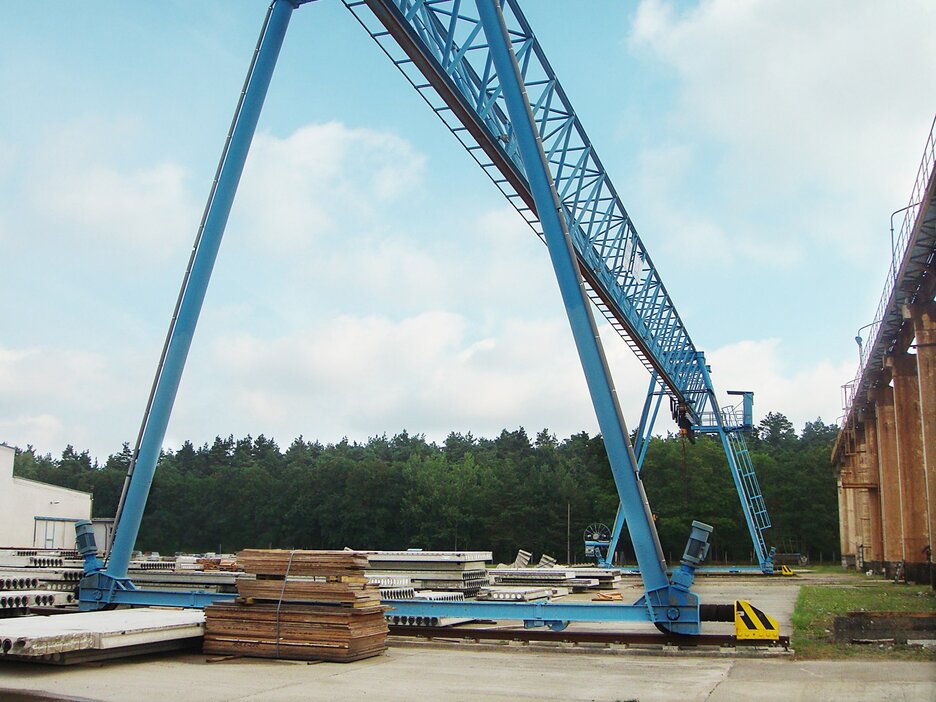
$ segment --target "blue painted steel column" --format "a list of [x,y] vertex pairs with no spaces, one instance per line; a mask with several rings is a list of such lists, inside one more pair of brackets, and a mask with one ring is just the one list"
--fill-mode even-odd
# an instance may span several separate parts
[[614,522],[612,527],[612,531],[607,556],[604,564],[600,564],[604,567],[610,568],[615,565],[615,555],[618,543],[625,524],[624,514],[621,503],[619,502]]
[[[653,428],[659,407],[661,396],[655,396],[658,374],[654,369],[651,373],[651,378],[636,435],[636,441],[635,452],[638,458],[638,470],[642,467],[643,459],[646,453],[647,440]],[[652,416],[650,416],[650,408],[654,397],[658,398]]]
[[211,202],[168,346],[164,363],[153,398],[152,407],[143,435],[137,460],[115,536],[106,573],[115,578],[125,577],[145,507],[165,433],[210,277],[263,104],[294,6],[292,0],[274,0],[224,159],[213,198]]
[[536,207],[591,396],[641,572],[648,599],[655,599],[652,593],[668,590],[669,583],[662,551],[644,490],[637,473],[637,463],[627,432],[588,299],[585,293],[566,224],[537,132],[519,69],[511,49],[508,32],[496,0],[476,0],[480,18],[517,140],[521,157]]
[[[637,471],[640,472],[645,458],[650,436],[652,432],[661,402],[662,396],[655,393],[657,387],[658,377],[656,370],[652,370],[651,377],[637,432],[637,444],[634,449],[637,456]],[[614,563],[614,555],[625,523],[623,512],[619,504],[612,530],[606,567],[612,567]],[[652,415],[649,411],[652,403],[654,407]],[[652,402],[656,396],[656,403]]]

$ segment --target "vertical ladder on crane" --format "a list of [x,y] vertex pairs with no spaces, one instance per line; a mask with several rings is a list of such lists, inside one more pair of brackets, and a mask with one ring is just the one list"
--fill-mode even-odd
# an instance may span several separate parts
[[750,516],[755,537],[755,544],[759,557],[768,554],[763,532],[770,527],[771,523],[743,432],[739,429],[732,429],[741,425],[735,407],[727,407],[722,409],[723,423],[726,427],[726,447],[734,461],[740,480],[739,494]]

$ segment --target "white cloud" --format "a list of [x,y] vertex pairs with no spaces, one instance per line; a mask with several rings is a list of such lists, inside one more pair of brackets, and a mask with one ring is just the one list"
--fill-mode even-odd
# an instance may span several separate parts
[[402,234],[397,236],[369,237],[360,241],[353,247],[347,246],[322,252],[324,265],[317,268],[318,276],[326,276],[335,286],[348,285],[350,280],[359,291],[378,296],[384,306],[424,307],[427,303],[438,305],[443,300],[449,301],[457,298],[460,274],[464,262],[455,257],[453,249],[446,250],[444,244],[431,251],[414,239]]
[[736,403],[736,399],[727,398],[723,393],[727,390],[753,390],[755,394],[755,423],[770,411],[784,413],[800,431],[805,422],[821,417],[825,423],[835,423],[841,414],[841,388],[842,380],[853,376],[857,361],[820,359],[805,369],[793,370],[783,361],[784,355],[783,342],[778,339],[740,341],[711,351],[705,356],[713,369],[713,382],[720,393],[723,406]]
[[751,263],[770,268],[790,269],[802,259],[802,250],[796,239],[791,237],[778,240],[755,236],[749,231],[727,232],[704,212],[687,204],[686,192],[691,192],[695,186],[691,173],[696,156],[693,149],[685,144],[667,143],[642,149],[637,163],[642,208],[654,212],[653,232],[662,236],[655,237],[659,242],[650,253],[653,259],[658,249],[666,253],[668,259],[688,263],[716,263],[722,266],[732,266]]
[[[243,182],[238,225],[250,242],[273,254],[235,252],[240,266],[275,265],[287,255],[295,265],[279,269],[272,281],[256,280],[246,289],[262,299],[224,299],[210,323],[216,335],[195,345],[166,443],[210,441],[215,434],[269,434],[285,442],[300,434],[332,442],[344,435],[359,439],[404,428],[440,439],[454,429],[492,436],[506,426],[547,427],[561,436],[598,428],[544,248],[512,209],[504,207],[463,218],[442,233],[428,226],[408,231],[379,219],[409,196],[417,198],[426,159],[395,135],[331,123],[304,127],[284,139],[259,135]],[[137,419],[147,388],[151,360],[132,353],[121,358],[46,346],[0,349],[0,438],[57,452],[68,442],[104,456],[135,435]],[[48,213],[100,248],[115,244],[128,217],[143,224],[127,245],[156,252],[168,226],[188,239],[192,214],[184,169],[170,163],[133,168],[106,157],[85,160],[66,150],[57,164],[62,172],[41,186],[62,188]],[[718,369],[731,366],[733,378],[758,390],[761,405],[786,411],[795,420],[825,413],[801,408],[804,384],[823,382],[823,370],[787,377],[779,366],[774,342],[755,342],[753,349],[729,347],[711,354]],[[600,327],[628,424],[636,424],[646,387],[646,372],[607,324]],[[688,223],[674,215],[673,226],[685,244],[702,241],[712,254],[776,259],[777,251],[746,251],[703,217]],[[686,173],[693,154],[685,148],[660,149],[656,186],[663,193],[670,185],[663,172]],[[275,334],[244,326],[244,319],[276,305],[269,284],[286,295]],[[341,295],[351,288],[377,302],[368,314],[342,308]],[[313,281],[326,307],[308,313],[304,292]],[[842,371],[832,368],[830,387],[837,387]]]
[[[381,316],[341,317],[270,339],[246,333],[218,339],[198,364],[207,376],[192,374],[192,385],[178,405],[175,421],[192,430],[173,432],[209,438],[218,432],[268,433],[284,439],[302,434],[328,441],[346,435],[355,438],[406,428],[441,440],[451,430],[471,430],[477,435],[494,435],[505,427],[523,425],[532,431],[546,426],[562,435],[586,429],[595,430],[596,423],[565,319],[541,320],[507,319],[495,333],[486,333],[461,315],[434,310],[396,320]],[[639,382],[624,381],[624,387],[638,387],[637,412],[647,381],[638,367]],[[619,350],[628,356],[630,352],[618,341]],[[198,386],[215,388],[205,395]]]
[[898,200],[906,196],[908,171],[894,175],[889,168],[895,150],[916,156],[932,114],[931,96],[936,83],[936,75],[930,69],[936,62],[936,43],[932,42],[930,29],[936,22],[936,5],[926,2],[879,3],[873,0],[824,2],[761,0],[739,3],[728,0],[704,0],[689,10],[664,0],[643,0],[638,9],[630,38],[633,49],[646,52],[676,70],[681,82],[681,115],[695,127],[702,126],[731,146],[734,164],[747,169],[769,163],[772,173],[761,172],[768,181],[778,176],[807,190],[813,182],[834,183],[842,190],[862,192],[871,183]]
[[188,174],[181,165],[168,161],[145,163],[126,163],[118,145],[139,144],[146,137],[132,121],[118,120],[112,123],[93,122],[63,126],[44,136],[33,158],[23,163],[22,179],[26,206],[18,215],[23,229],[33,237],[53,246],[60,252],[86,253],[93,247],[137,269],[133,262],[143,257],[149,260],[165,261],[192,239],[198,222],[198,210],[188,189]]
[[114,400],[121,400],[121,373],[111,362],[100,354],[68,349],[42,348],[0,348],[0,440],[22,446],[34,444],[43,451],[59,451],[68,443],[81,446],[86,442],[99,448],[102,436],[109,432],[101,427],[108,425],[118,412],[114,406]]
[[[440,441],[452,430],[491,436],[506,427],[524,426],[531,432],[547,427],[561,437],[583,430],[597,432],[597,424],[565,318],[539,320],[505,319],[495,332],[487,332],[458,313],[431,311],[395,320],[380,316],[342,316],[271,338],[249,333],[231,334],[202,345],[188,366],[166,442],[174,447],[187,438],[202,444],[218,434],[266,434],[286,443],[299,434],[329,442],[345,436],[355,439],[407,429]],[[102,458],[133,437],[147,386],[148,360],[132,356],[123,361],[61,349],[2,349],[0,356],[0,440],[57,453],[69,442]],[[839,416],[839,381],[853,371],[852,363],[824,361],[806,371],[791,371],[783,364],[783,343],[772,339],[736,343],[708,353],[718,391],[754,389],[759,416],[779,410],[798,427],[818,417],[832,423]],[[647,373],[613,331],[603,323],[602,336],[628,427],[635,428],[648,382]],[[664,411],[655,426],[658,433],[673,428]]]
[[187,205],[186,174],[177,164],[163,163],[147,168],[122,172],[105,164],[93,164],[59,173],[45,185],[49,190],[35,194],[42,200],[34,202],[36,209],[47,202],[47,213],[54,216],[60,224],[67,223],[96,244],[134,250],[161,257],[172,250],[173,244],[192,236],[197,222],[192,208]]
[[62,449],[67,445],[65,428],[59,417],[49,414],[20,415],[7,419],[0,420],[0,441],[19,448],[23,449],[32,444],[40,454]]
[[359,239],[360,233],[378,226],[376,208],[388,205],[418,187],[426,160],[408,142],[391,133],[362,128],[351,128],[337,122],[304,126],[282,139],[266,133],[256,135],[246,166],[234,212],[242,218],[255,243],[288,254],[314,246],[321,250],[323,235],[343,241]]
[[[907,202],[924,140],[933,117],[931,96],[936,88],[936,46],[929,29],[936,24],[936,3],[914,1],[883,3],[874,0],[813,2],[809,0],[702,0],[692,7],[665,0],[641,0],[628,40],[631,51],[667,69],[675,78],[676,104],[659,124],[643,157],[646,191],[660,198],[652,207],[675,231],[735,227],[740,230],[714,240],[717,254],[770,266],[793,267],[822,245],[836,258],[868,268],[886,252],[886,214]],[[696,192],[707,192],[714,200],[692,207]],[[686,251],[684,234],[669,243],[673,251]],[[674,160],[673,152],[688,151],[687,143],[700,151]],[[698,188],[700,177],[718,185]]]
[[[77,399],[88,389],[88,385],[101,381],[106,377],[107,363],[101,355],[82,351],[40,348],[0,348],[0,395],[7,401],[21,401],[32,394],[44,396],[59,395]],[[94,408],[95,398],[92,392],[87,400]]]

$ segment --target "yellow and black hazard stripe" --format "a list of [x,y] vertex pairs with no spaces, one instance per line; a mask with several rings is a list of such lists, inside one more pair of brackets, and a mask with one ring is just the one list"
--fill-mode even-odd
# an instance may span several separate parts
[[779,627],[777,621],[744,600],[735,600],[735,625],[736,637],[740,640],[758,640],[777,641],[779,637]]

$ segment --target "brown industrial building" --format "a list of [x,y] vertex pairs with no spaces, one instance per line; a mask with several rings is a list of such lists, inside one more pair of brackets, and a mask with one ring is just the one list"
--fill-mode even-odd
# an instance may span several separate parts
[[936,585],[932,550],[936,545],[936,301],[936,168],[936,145],[931,131],[909,206],[893,214],[905,214],[895,245],[893,264],[866,344],[857,336],[862,359],[856,379],[845,386],[845,416],[832,456],[838,475],[841,553],[845,566],[885,571],[889,577]]

